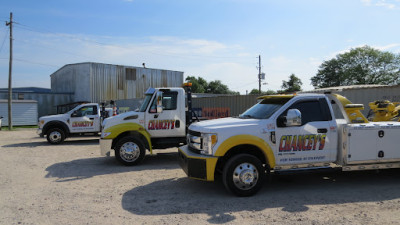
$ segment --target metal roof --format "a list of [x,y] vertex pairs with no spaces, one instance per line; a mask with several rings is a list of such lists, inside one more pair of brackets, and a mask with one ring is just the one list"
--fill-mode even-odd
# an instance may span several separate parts
[[[352,90],[359,89],[379,88],[384,87],[392,87],[391,85],[387,85],[371,84],[367,84],[363,85],[359,85],[341,86],[332,87],[322,88],[316,89],[308,91],[303,91],[299,93],[313,93],[318,92],[335,91],[340,91],[352,89]],[[395,85],[393,86],[397,86],[399,85]]]
[[[12,92],[25,93],[50,93],[51,91],[51,89],[49,88],[31,87],[19,87],[17,88],[12,88]],[[8,88],[0,88],[0,92],[8,92]]]
[[51,76],[61,70],[66,67],[77,65],[88,64],[108,65],[115,66],[120,66],[128,68],[141,68],[153,70],[165,70],[177,72],[181,72],[184,73],[182,71],[178,71],[165,69],[159,69],[147,67],[141,66],[130,66],[126,65],[112,64],[107,63],[91,62],[79,62],[81,63],[76,63],[66,64],[54,72],[49,76]]
[[[17,100],[13,99],[12,102],[13,103],[36,103],[39,101],[33,100]],[[0,99],[0,103],[8,103],[8,99]]]

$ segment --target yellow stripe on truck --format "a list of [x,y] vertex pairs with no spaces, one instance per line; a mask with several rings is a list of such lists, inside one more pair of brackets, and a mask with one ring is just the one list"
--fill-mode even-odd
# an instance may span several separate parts
[[274,168],[275,166],[275,158],[272,150],[270,146],[262,139],[256,136],[250,135],[237,135],[231,137],[226,140],[220,145],[216,151],[215,156],[219,156],[220,157],[225,155],[228,151],[234,147],[241,145],[251,145],[256,147],[262,150],[263,153],[266,158],[266,161],[270,167],[270,168]]
[[140,125],[136,123],[123,123],[108,128],[104,130],[104,132],[111,133],[110,135],[104,138],[105,139],[113,139],[117,137],[121,134],[125,132],[130,132],[134,131],[139,133],[143,135],[146,139],[149,144],[150,149],[148,150],[152,151],[152,149],[150,135],[143,126]]

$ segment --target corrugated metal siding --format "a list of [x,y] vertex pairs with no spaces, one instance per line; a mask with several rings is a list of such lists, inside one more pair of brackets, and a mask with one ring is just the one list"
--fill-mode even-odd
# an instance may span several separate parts
[[[38,121],[38,106],[37,101],[31,101],[33,100],[28,101],[20,100],[13,100],[12,103],[12,118],[13,124],[14,126],[31,125],[37,125]],[[0,116],[3,116],[2,122],[2,126],[8,126],[8,101],[6,100],[0,100]]]
[[[383,86],[377,87],[372,86],[358,87],[344,88],[339,91],[334,91],[334,93],[340,94],[344,96],[354,103],[360,104],[364,104],[364,110],[361,112],[365,115],[367,115],[369,111],[369,103],[378,100],[388,100],[394,102],[400,102],[400,85],[396,85],[394,86]],[[318,89],[311,92],[319,92],[323,94],[324,90],[318,90]]]
[[[75,96],[74,101],[86,101],[99,102],[111,100],[138,98],[144,98],[143,93],[150,87],[177,87],[182,85],[183,81],[183,72],[153,69],[105,64],[95,63],[82,63],[78,64],[67,65],[57,71],[51,75],[52,81],[52,92],[74,92]],[[127,74],[127,68],[134,72],[134,74],[131,73]]]
[[[144,92],[150,87],[180,87],[183,82],[183,72],[152,69],[136,67],[119,66],[115,65],[101,64],[93,63],[91,67],[91,77],[90,81],[91,97],[91,102],[99,102],[113,100],[117,100],[139,98],[144,98]],[[127,74],[127,69],[136,72],[135,75]]]
[[193,107],[197,113],[202,114],[198,116],[213,118],[214,116],[210,115],[210,112],[206,115],[205,111],[213,111],[211,114],[217,115],[214,117],[218,117],[218,113],[222,113],[229,109],[229,116],[237,116],[252,106],[257,103],[257,99],[258,95],[236,95],[234,96],[223,96],[213,97],[197,98],[193,98]]
[[[139,67],[124,66],[96,63],[78,63],[64,66],[51,75],[52,92],[70,92],[75,93],[74,101],[83,101],[100,102],[112,100],[116,100],[138,98],[144,98],[144,93],[148,87],[178,87],[182,86],[183,80],[183,72],[154,69]],[[131,71],[128,74],[127,69]]]
[[66,66],[61,69],[51,75],[50,74],[51,80],[51,88],[52,92],[58,93],[63,92],[70,92],[74,93],[76,89],[76,71],[74,67],[70,67]]
[[364,110],[362,111],[364,115],[367,115],[370,109],[368,104],[376,100],[387,100],[395,102],[399,102],[400,100],[400,86],[396,85],[398,86],[382,87],[377,88],[357,89],[347,89],[340,92],[338,93],[347,97],[348,99],[354,103],[359,103],[364,104]]

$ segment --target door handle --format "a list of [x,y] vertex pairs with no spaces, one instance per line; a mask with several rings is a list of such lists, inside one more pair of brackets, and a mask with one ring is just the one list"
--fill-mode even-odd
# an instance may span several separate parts
[[316,132],[321,133],[327,133],[327,129],[325,128],[320,128],[316,130],[318,131]]
[[158,118],[159,115],[157,114],[153,116],[155,117],[153,118]]
[[94,120],[94,118],[89,118],[90,120]]

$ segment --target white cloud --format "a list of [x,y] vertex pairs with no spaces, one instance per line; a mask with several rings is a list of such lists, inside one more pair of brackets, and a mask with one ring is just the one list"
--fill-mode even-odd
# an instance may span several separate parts
[[[400,43],[394,43],[385,45],[381,46],[375,45],[370,45],[370,47],[383,51],[388,51],[396,53],[399,53],[400,51]],[[336,51],[329,54],[328,53],[324,60],[329,60],[336,57],[337,55],[342,54],[343,54],[350,51],[352,49],[362,47],[368,45],[366,44],[362,44],[360,45],[352,46],[348,46],[348,47],[342,50]]]
[[393,10],[394,9],[400,9],[400,1],[398,0],[361,0],[362,3],[367,6],[373,6],[382,7]]
[[365,5],[370,6],[371,4],[371,0],[361,0],[361,3],[362,1]]
[[372,47],[378,49],[382,51],[387,51],[391,49],[394,49],[400,46],[400,43],[392,43],[394,44],[390,44],[383,46],[374,46]]

